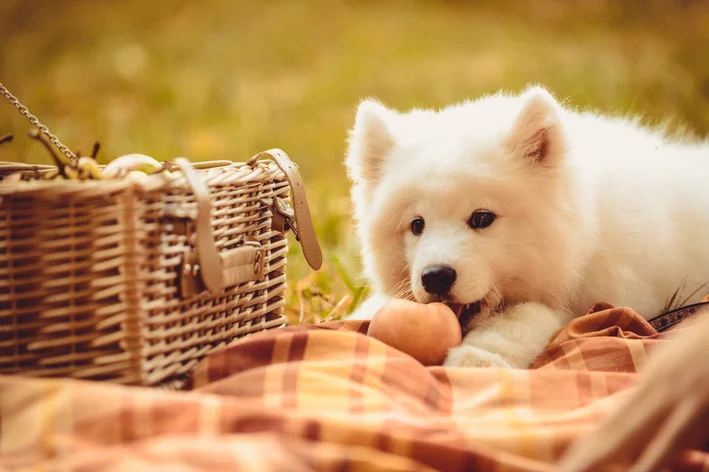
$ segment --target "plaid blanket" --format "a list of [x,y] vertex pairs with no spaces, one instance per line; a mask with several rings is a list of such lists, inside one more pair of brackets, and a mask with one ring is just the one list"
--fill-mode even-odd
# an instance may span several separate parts
[[[531,370],[425,368],[410,357],[366,336],[367,322],[351,321],[292,327],[250,336],[215,352],[193,372],[191,392],[174,392],[70,380],[0,377],[0,466],[10,470],[144,471],[309,471],[313,470],[470,471],[554,471],[553,465],[570,441],[593,426],[624,393],[662,336],[632,310],[599,305],[558,333]],[[709,453],[689,450],[680,470],[709,470]]]

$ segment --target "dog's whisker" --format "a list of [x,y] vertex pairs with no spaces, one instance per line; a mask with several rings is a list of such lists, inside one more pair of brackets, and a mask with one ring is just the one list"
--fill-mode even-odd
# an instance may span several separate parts
[[402,281],[394,286],[391,291],[394,297],[399,297],[404,294],[407,290],[407,286],[406,281]]
[[397,214],[392,215],[391,219],[386,223],[385,228],[390,228],[391,223],[399,216],[399,220],[396,226],[397,233],[400,228],[401,228],[405,218],[405,214],[401,213],[397,213]]
[[[394,285],[390,291],[391,296],[395,298],[399,298],[414,301],[413,294],[411,290],[410,284],[411,280],[409,275],[406,276]],[[401,271],[403,272],[407,270],[408,266]]]

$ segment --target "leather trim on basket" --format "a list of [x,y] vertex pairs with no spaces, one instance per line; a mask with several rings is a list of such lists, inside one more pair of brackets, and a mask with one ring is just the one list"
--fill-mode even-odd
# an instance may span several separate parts
[[192,296],[206,289],[213,293],[221,292],[225,288],[249,281],[262,280],[264,273],[265,251],[257,241],[245,241],[243,246],[225,251],[219,252],[215,243],[212,231],[210,194],[208,189],[189,161],[184,158],[177,158],[174,162],[183,174],[193,193],[197,204],[197,213],[194,221],[196,233],[196,254],[190,251],[184,254],[180,278],[180,288],[183,297]]
[[[249,281],[260,280],[264,274],[265,253],[258,243],[247,241],[245,246],[226,251],[218,252],[212,232],[210,191],[186,158],[177,158],[173,162],[181,171],[193,193],[197,204],[197,211],[193,218],[196,234],[196,253],[188,252],[184,254],[182,263],[180,287],[183,297],[194,295],[206,289],[213,293],[218,293],[227,287]],[[274,201],[270,206],[273,211],[277,226],[282,226],[285,231],[290,226],[301,245],[305,259],[313,270],[321,269],[322,262],[322,253],[314,229],[305,192],[305,187],[296,164],[281,149],[272,149],[260,153],[250,159],[246,164],[253,164],[261,157],[270,157],[283,173],[289,185],[292,195],[292,215],[284,202]]]
[[245,245],[219,253],[220,267],[212,269],[205,269],[200,263],[198,254],[188,250],[184,255],[180,273],[180,292],[182,297],[187,298],[198,294],[204,291],[203,274],[205,270],[221,271],[223,288],[229,287],[251,281],[263,280],[264,275],[266,250],[258,243],[252,244],[248,243]]
[[292,203],[297,227],[294,231],[303,251],[304,256],[310,267],[315,270],[320,270],[322,263],[322,254],[313,225],[306,196],[305,187],[297,166],[283,150],[274,148],[260,153],[252,157],[248,162],[252,163],[263,157],[270,157],[284,174],[289,184],[292,195]]
[[213,293],[220,292],[224,287],[222,264],[212,233],[210,192],[204,183],[194,170],[191,163],[186,158],[178,158],[173,161],[179,168],[193,191],[197,205],[197,217],[195,221],[195,226],[197,241],[197,252],[201,277],[206,288]]

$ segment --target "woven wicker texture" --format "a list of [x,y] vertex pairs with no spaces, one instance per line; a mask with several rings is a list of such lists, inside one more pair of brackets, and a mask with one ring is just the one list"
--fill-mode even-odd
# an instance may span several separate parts
[[213,236],[219,251],[240,247],[246,238],[258,240],[265,250],[265,268],[263,280],[242,283],[215,294],[206,291],[187,297],[180,293],[179,276],[184,255],[195,249],[198,242],[191,232],[188,217],[196,211],[196,203],[190,187],[178,172],[172,180],[160,175],[150,176],[140,184],[128,181],[55,181],[5,182],[0,185],[0,373],[20,373],[39,376],[69,376],[131,384],[156,385],[172,381],[191,371],[199,360],[220,345],[247,334],[286,324],[283,316],[287,243],[286,235],[271,228],[272,213],[264,201],[278,197],[287,201],[289,188],[280,170],[271,161],[260,161],[252,165],[235,164],[197,171],[211,192]]

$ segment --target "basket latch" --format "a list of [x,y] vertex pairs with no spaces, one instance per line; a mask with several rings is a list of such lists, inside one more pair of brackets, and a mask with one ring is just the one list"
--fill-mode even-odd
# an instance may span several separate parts
[[206,289],[213,293],[218,293],[231,286],[250,281],[262,280],[264,276],[265,258],[265,250],[257,240],[246,238],[241,246],[223,251],[218,250],[213,236],[211,218],[211,204],[209,191],[188,160],[184,158],[177,158],[174,162],[179,168],[193,191],[197,205],[197,211],[190,216],[194,225],[196,241],[196,252],[188,251],[184,254],[180,275],[180,289],[183,297],[195,295]]
[[224,288],[240,284],[245,282],[262,280],[264,276],[265,262],[265,251],[257,241],[247,241],[241,246],[227,251],[220,252],[219,258],[222,265],[218,268],[203,267],[200,263],[198,254],[189,250],[185,252],[180,272],[180,291],[183,297],[189,297],[201,293],[207,288],[203,281],[203,271],[221,270],[223,287]]

